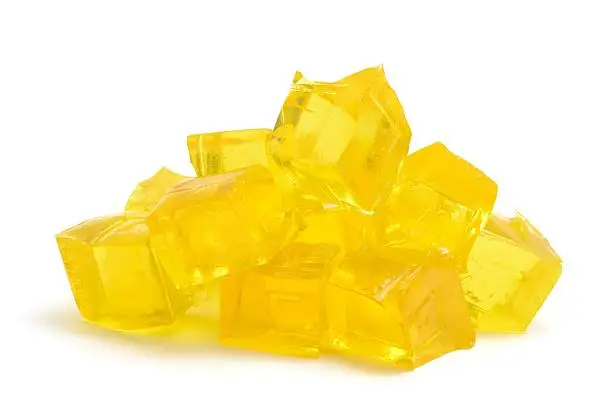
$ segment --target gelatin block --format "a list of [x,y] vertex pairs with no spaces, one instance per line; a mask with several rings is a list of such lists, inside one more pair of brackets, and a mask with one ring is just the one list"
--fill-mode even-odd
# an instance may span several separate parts
[[323,326],[324,313],[323,306],[323,292],[326,278],[337,254],[337,247],[328,245],[311,245],[299,243],[290,245],[269,263],[250,270],[245,273],[225,277],[221,283],[221,343],[228,345],[280,354],[308,357],[318,357]]
[[458,271],[451,264],[416,253],[407,256],[402,263],[365,251],[360,251],[348,255],[331,274],[326,290],[326,302],[329,341],[332,347],[341,352],[377,362],[396,365],[410,370],[453,350],[471,348],[474,343],[474,332],[460,284]]
[[228,131],[190,135],[187,139],[187,144],[192,165],[199,177],[214,175],[230,172],[254,165],[268,166],[268,162],[266,150],[266,141],[271,131],[270,129],[249,129],[243,130]]
[[198,290],[215,279],[233,272],[242,271],[267,262],[284,246],[295,231],[294,218],[285,212],[281,195],[272,175],[265,167],[252,166],[234,172],[213,176],[191,179],[181,183],[168,191],[148,218],[147,223],[150,229],[152,246],[175,286],[188,292]]
[[269,154],[276,164],[292,173],[301,189],[327,203],[343,203],[370,210],[379,199],[387,194],[395,181],[401,160],[407,153],[411,135],[402,107],[395,93],[388,84],[382,67],[375,67],[358,72],[334,83],[308,81],[298,72],[295,76],[289,93],[285,101],[268,144]]
[[76,303],[82,315],[86,320],[113,329],[141,329],[154,327],[171,323],[177,314],[183,311],[187,305],[179,296],[151,249],[149,243],[149,234],[144,218],[146,214],[134,213],[92,219],[66,230],[56,236],[57,241]]
[[462,283],[470,309],[471,316],[477,331],[501,333],[521,333],[525,331],[553,288],[561,274],[562,262],[543,235],[518,212],[515,217],[510,219],[495,215],[490,218],[486,228],[479,235],[470,254],[465,272],[462,275]]
[[464,263],[479,232],[484,226],[495,201],[497,193],[497,184],[471,164],[450,152],[443,144],[438,142],[415,152],[405,158],[402,164],[399,181],[385,202],[376,208],[373,220],[368,226],[367,240],[370,246],[374,247],[386,256],[402,259],[404,252],[413,250],[451,256]]

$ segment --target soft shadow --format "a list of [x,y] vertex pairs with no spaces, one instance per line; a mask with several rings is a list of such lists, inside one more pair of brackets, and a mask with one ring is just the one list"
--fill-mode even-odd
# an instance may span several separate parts
[[218,358],[226,358],[232,360],[280,360],[293,364],[328,364],[341,371],[352,372],[358,371],[368,375],[380,375],[385,376],[403,374],[407,371],[391,366],[377,364],[327,351],[318,360],[262,353],[249,350],[228,347],[218,344],[218,326],[209,319],[195,315],[186,315],[179,318],[171,325],[159,328],[147,330],[126,332],[109,330],[84,321],[75,309],[65,308],[50,308],[35,317],[35,323],[48,329],[90,339],[94,341],[115,345],[141,351],[145,350],[160,357],[169,358],[200,358],[213,355]]
[[149,351],[159,356],[172,358],[181,357],[195,358],[212,354],[230,359],[258,359],[266,358],[258,353],[247,350],[225,347],[217,343],[218,331],[217,325],[204,317],[193,315],[180,316],[174,324],[154,329],[134,331],[114,331],[97,326],[82,319],[78,313],[67,308],[61,309],[57,308],[47,310],[36,318],[37,323],[50,329],[123,347]]

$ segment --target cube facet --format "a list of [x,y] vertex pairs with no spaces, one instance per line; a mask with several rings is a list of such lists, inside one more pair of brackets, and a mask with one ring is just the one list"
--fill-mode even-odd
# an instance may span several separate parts
[[228,131],[190,135],[187,140],[188,149],[192,165],[199,177],[221,174],[237,170],[254,165],[268,166],[268,162],[265,144],[271,129],[247,129],[243,130]]
[[125,206],[125,211],[134,211],[147,212],[152,211],[164,194],[173,186],[178,183],[187,179],[188,177],[183,176],[172,171],[163,167],[148,179],[143,181],[138,184],[130,196]]
[[312,245],[298,243],[291,244],[267,264],[259,266],[242,273],[226,277],[221,282],[221,342],[230,345],[276,353],[308,357],[313,357],[319,354],[320,344],[324,323],[323,294],[326,278],[338,251],[337,247],[330,245]]
[[405,158],[402,164],[399,180],[386,200],[377,207],[371,223],[368,224],[367,241],[371,246],[391,257],[402,259],[406,251],[434,252],[438,254],[451,256],[460,261],[465,261],[476,237],[484,225],[496,199],[497,191],[497,184],[468,162],[453,154],[442,143],[436,143],[413,153]]
[[525,331],[551,291],[561,274],[562,264],[561,260],[540,232],[521,215],[517,213],[513,219],[495,215],[490,218],[486,228],[479,235],[470,254],[466,270],[462,275],[462,283],[475,327],[479,331],[506,333],[520,333]]
[[323,243],[337,246],[342,254],[354,251],[362,248],[364,244],[363,231],[368,215],[364,212],[347,205],[329,205],[324,207],[309,209],[302,211],[303,229],[296,236],[294,242],[299,242],[311,244],[318,244]]
[[148,229],[145,223],[145,213],[126,213],[121,215],[92,219],[62,232],[56,237],[76,303],[83,317],[92,322],[115,329],[143,329],[171,323],[177,314],[183,311],[186,305],[168,278],[166,271],[159,263],[150,246]]
[[169,190],[148,218],[147,223],[151,232],[151,240],[154,250],[176,286],[181,289],[195,289],[231,272],[241,271],[266,262],[283,247],[292,233],[294,226],[293,216],[285,212],[280,193],[270,172],[262,166],[252,166],[230,173],[187,180]]
[[393,90],[389,87],[382,66],[363,70],[334,83],[313,82],[305,79],[299,72],[295,75],[291,89],[279,116],[268,145],[270,155],[276,164],[293,174],[300,188],[327,203],[345,203],[368,210],[389,191],[397,175],[399,164],[407,152],[411,136],[411,131],[405,119],[402,107]]
[[440,260],[431,259],[417,253],[407,256],[403,262],[386,259],[365,250],[348,255],[332,273],[326,291],[326,306],[329,329],[329,342],[333,348],[345,353],[389,364],[397,364],[408,369],[412,369],[453,350],[469,348],[474,344],[474,332],[460,285],[459,274],[454,265]]

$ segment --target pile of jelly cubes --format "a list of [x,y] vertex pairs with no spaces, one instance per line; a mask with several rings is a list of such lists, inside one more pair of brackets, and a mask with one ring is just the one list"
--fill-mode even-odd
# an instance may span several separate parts
[[411,369],[454,350],[472,348],[476,332],[523,333],[560,277],[561,261],[542,234],[518,212],[511,219],[492,213],[498,190],[496,183],[472,164],[452,153],[440,142],[409,153],[411,132],[396,94],[389,85],[382,66],[363,70],[332,83],[310,81],[297,72],[273,129],[253,129],[189,135],[186,142],[196,177],[181,176],[165,168],[137,185],[122,213],[88,220],[64,231],[56,237],[75,301],[84,319],[112,330],[142,330],[168,325],[204,305],[209,308],[208,318],[218,329],[218,341],[224,345],[312,358],[330,352]]

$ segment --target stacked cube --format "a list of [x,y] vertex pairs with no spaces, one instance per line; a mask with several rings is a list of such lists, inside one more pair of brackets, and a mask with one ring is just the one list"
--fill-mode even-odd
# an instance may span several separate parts
[[333,83],[313,82],[297,73],[274,128],[189,135],[187,145],[196,177],[184,177],[164,168],[137,186],[121,214],[86,221],[56,236],[77,305],[85,320],[116,330],[139,330],[170,324],[180,315],[193,311],[203,301],[216,305],[209,317],[219,323],[219,341],[228,345],[296,356],[318,356],[321,351],[332,351],[411,369],[453,350],[471,348],[477,330],[505,333],[524,332],[561,274],[561,261],[543,236],[519,213],[513,219],[491,214],[497,193],[497,184],[471,164],[449,151],[441,142],[408,154],[411,132],[395,92],[389,87],[382,66],[360,71]]

